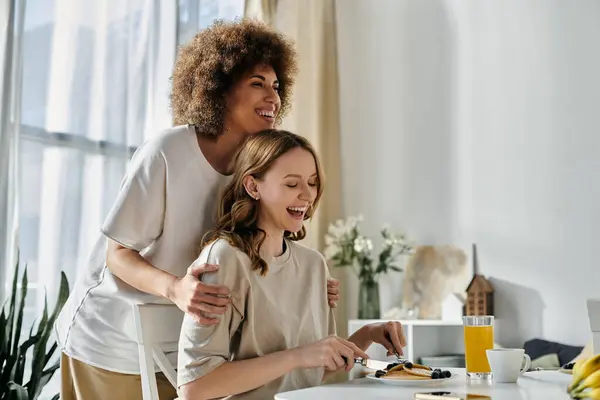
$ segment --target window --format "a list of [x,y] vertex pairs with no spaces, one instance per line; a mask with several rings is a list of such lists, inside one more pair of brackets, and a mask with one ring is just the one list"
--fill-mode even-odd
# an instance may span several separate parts
[[51,308],[57,295],[61,270],[67,274],[71,287],[86,264],[104,218],[116,197],[130,154],[147,138],[170,125],[168,102],[169,80],[177,46],[186,42],[199,30],[218,18],[233,19],[243,14],[244,0],[188,0],[152,2],[140,0],[28,0],[26,6],[23,42],[23,77],[21,115],[19,220],[21,261],[28,264],[29,286],[25,326],[30,326],[43,308],[45,287]]

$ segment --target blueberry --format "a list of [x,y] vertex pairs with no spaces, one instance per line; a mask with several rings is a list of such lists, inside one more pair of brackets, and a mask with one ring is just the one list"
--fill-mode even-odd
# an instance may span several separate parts
[[381,378],[380,377],[386,374],[386,371],[381,370],[377,370],[375,374],[376,379],[377,378]]
[[388,364],[386,368],[387,370],[391,370],[390,369],[395,367],[400,364],[396,363],[390,363],[392,364]]
[[452,375],[450,371],[446,370],[447,371],[443,371],[443,377],[448,378],[450,378]]
[[414,365],[410,362],[406,362],[404,365],[406,368],[411,369],[413,366]]
[[434,369],[434,371],[436,371],[440,373],[442,372],[442,370],[438,368]]
[[431,375],[432,380],[433,379],[438,379],[443,377],[439,375],[441,374],[436,370],[434,370]]

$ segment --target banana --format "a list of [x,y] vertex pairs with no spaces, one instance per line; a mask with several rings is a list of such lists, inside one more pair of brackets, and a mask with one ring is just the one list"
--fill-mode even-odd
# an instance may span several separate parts
[[600,400],[600,388],[595,389],[575,394],[572,398],[577,399],[585,399],[585,398],[593,400]]
[[574,363],[574,365],[572,371],[572,375],[574,376],[578,376],[580,370],[582,365],[589,359],[585,358],[583,359],[581,359]]
[[599,354],[589,359],[584,361],[580,361],[582,364],[578,367],[579,362],[575,364],[573,372],[573,379],[571,383],[568,388],[569,392],[570,392],[577,388],[582,380],[586,378],[599,368],[600,368],[600,354]]
[[576,389],[577,391],[581,391],[587,388],[591,389],[600,387],[600,368],[589,375],[584,379],[582,380]]

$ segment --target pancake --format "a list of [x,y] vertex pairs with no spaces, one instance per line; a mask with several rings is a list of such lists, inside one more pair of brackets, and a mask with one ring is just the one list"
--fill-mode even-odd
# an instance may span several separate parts
[[386,379],[409,380],[427,380],[431,379],[431,377],[416,375],[417,374],[412,374],[405,370],[398,370],[400,371],[395,371],[389,372],[385,375],[382,377]]

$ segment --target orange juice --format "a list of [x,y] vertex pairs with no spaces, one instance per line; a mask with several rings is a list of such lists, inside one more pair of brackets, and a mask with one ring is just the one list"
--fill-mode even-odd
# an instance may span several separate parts
[[464,326],[464,340],[465,348],[466,368],[467,372],[480,373],[487,373],[491,372],[487,357],[486,350],[493,348],[494,340],[493,326]]

